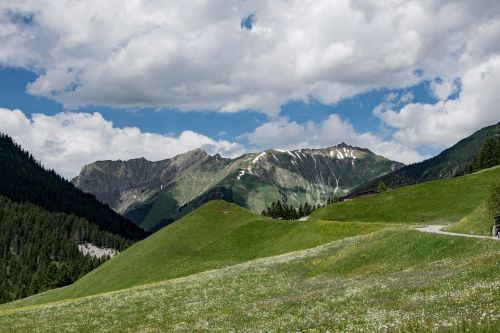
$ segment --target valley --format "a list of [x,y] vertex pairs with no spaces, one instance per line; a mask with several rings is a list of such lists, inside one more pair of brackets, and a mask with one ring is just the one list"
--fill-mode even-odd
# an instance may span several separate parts
[[500,330],[500,0],[409,0],[274,0],[262,1],[154,0],[7,0],[0,3],[0,333],[496,333]]
[[[500,241],[422,232],[413,228],[422,224],[435,224],[446,221],[453,225],[469,212],[469,208],[451,213],[446,207],[457,201],[454,192],[477,194],[462,199],[472,206],[481,204],[486,194],[482,189],[487,182],[498,178],[500,168],[496,167],[471,175],[420,184],[345,202],[335,203],[316,211],[309,221],[280,221],[256,215],[235,205],[221,201],[212,201],[144,240],[130,247],[72,285],[0,306],[0,328],[16,331],[29,331],[40,328],[48,332],[70,327],[86,331],[137,331],[234,330],[251,331],[279,329],[362,331],[425,331],[446,330],[494,331],[498,326],[497,310],[500,299],[491,290],[498,288]],[[420,199],[411,215],[402,215],[407,204],[414,201],[417,195]],[[386,202],[387,210],[384,214],[384,223],[373,208],[381,206],[380,202]],[[436,192],[440,202],[432,195],[438,185],[445,189],[454,189],[441,194]],[[397,209],[390,205],[392,196],[396,196],[403,208]],[[353,217],[340,222],[324,220],[348,216],[350,210]],[[373,215],[358,216],[353,213],[361,211],[357,205]]]
[[[318,208],[309,216],[299,221],[281,220],[255,214],[239,202],[229,202],[215,195],[200,200],[175,221],[139,241],[121,247],[119,252],[111,248],[95,246],[92,242],[77,242],[89,259],[91,254],[107,253],[112,257],[71,284],[0,305],[0,331],[13,332],[39,331],[52,332],[64,330],[112,332],[159,331],[313,331],[459,332],[463,331],[492,332],[498,330],[499,318],[497,313],[500,297],[493,291],[499,288],[500,260],[500,240],[490,236],[494,221],[490,213],[491,185],[500,180],[500,165],[463,175],[392,188],[380,187],[381,191],[345,196],[340,200]],[[148,187],[150,175],[167,170],[196,169],[215,158],[223,165],[232,162],[218,157],[212,157],[199,150],[188,154],[199,155],[204,162],[186,162],[186,155],[161,162],[98,162],[85,168],[104,177],[95,184],[108,179],[111,169],[123,179],[129,179],[142,169],[144,189]],[[264,173],[266,158],[276,159],[272,152],[243,158],[252,165],[252,175],[234,168],[224,179],[235,186]],[[282,157],[307,160],[306,154],[284,152]],[[360,157],[339,159],[335,154],[332,161],[336,165],[345,160],[355,165]],[[160,186],[160,194],[185,176],[177,174],[172,185]],[[130,163],[141,164],[131,168]]]

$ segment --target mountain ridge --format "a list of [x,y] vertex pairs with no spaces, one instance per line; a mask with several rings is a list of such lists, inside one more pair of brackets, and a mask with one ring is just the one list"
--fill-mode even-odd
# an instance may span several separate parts
[[308,201],[315,204],[325,204],[328,197],[334,194],[340,195],[369,180],[402,167],[401,163],[389,160],[373,153],[368,149],[355,147],[342,143],[325,148],[308,148],[293,150],[270,149],[265,151],[245,154],[235,158],[224,158],[218,154],[210,155],[199,148],[171,158],[154,162],[143,159],[134,159],[126,161],[97,161],[85,166],[79,176],[75,177],[71,182],[86,192],[92,193],[100,200],[147,230],[153,230],[178,218],[207,201],[214,199],[224,199],[259,213],[276,199],[283,199],[295,205]]

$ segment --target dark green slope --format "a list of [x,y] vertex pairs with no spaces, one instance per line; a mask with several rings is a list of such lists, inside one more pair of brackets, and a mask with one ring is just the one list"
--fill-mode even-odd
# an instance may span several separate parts
[[10,137],[0,134],[0,194],[18,202],[30,202],[52,212],[60,212],[84,218],[90,222],[96,224],[101,230],[108,231],[128,239],[135,240],[144,238],[147,234],[133,223],[113,211],[106,205],[96,200],[93,195],[85,193],[52,171],[45,170],[29,153],[22,150]]
[[0,303],[7,302],[24,297],[50,289],[70,284],[102,263],[105,259],[95,259],[89,256],[85,256],[79,252],[77,246],[77,242],[88,242],[100,247],[110,247],[121,251],[130,244],[127,240],[119,236],[98,229],[98,227],[82,218],[61,213],[52,213],[30,203],[24,202],[18,203],[0,195]]
[[500,135],[500,123],[482,129],[462,140],[450,148],[445,150],[437,156],[424,161],[406,166],[389,174],[383,176],[359,187],[351,192],[356,193],[372,190],[374,190],[379,179],[383,181],[388,187],[392,188],[414,184],[430,180],[446,178],[464,174],[473,162],[475,158],[479,153],[488,139]]

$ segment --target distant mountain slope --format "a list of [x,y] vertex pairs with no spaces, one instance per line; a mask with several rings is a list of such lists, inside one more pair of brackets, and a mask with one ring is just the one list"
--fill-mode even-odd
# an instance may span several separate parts
[[155,233],[144,240],[135,244],[70,286],[13,303],[26,305],[96,294],[162,280],[180,277],[203,271],[224,267],[254,259],[313,247],[334,240],[374,232],[384,226],[374,224],[352,223],[281,221],[259,216],[237,206],[217,199],[206,204],[172,224]]
[[106,205],[98,201],[93,195],[85,193],[52,171],[48,171],[35,161],[29,153],[22,150],[10,137],[0,134],[0,194],[17,202],[30,202],[51,212],[60,212],[81,217],[98,226],[100,230],[108,231],[127,239],[136,240],[146,237],[146,233],[131,222],[113,211]]
[[[450,148],[445,150],[437,156],[424,161],[406,166],[395,171],[380,178],[386,185],[391,188],[424,182],[429,180],[446,178],[464,174],[473,162],[475,158],[480,152],[488,138],[500,135],[500,123],[482,129],[462,140]],[[378,179],[366,184],[355,190],[355,192],[361,192],[374,189]]]
[[397,169],[404,165],[374,154],[369,150],[350,146],[345,144],[340,144],[326,149],[303,149],[292,151],[269,150],[264,152],[244,155],[234,159],[227,159],[218,155],[211,156],[199,149],[163,161],[153,162],[141,158],[127,161],[99,161],[84,167],[79,176],[71,181],[84,191],[92,193],[101,201],[108,204],[118,212],[131,219],[146,230],[155,230],[182,216],[212,199],[223,199],[259,213],[273,201],[280,199],[297,206],[307,201],[314,204],[322,204],[335,193],[340,195],[369,180]]

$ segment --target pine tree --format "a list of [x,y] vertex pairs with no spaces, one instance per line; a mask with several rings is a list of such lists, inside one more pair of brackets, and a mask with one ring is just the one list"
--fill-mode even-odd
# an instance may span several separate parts
[[387,190],[387,188],[384,182],[380,179],[379,179],[377,183],[376,190],[377,193],[379,193],[383,192]]

